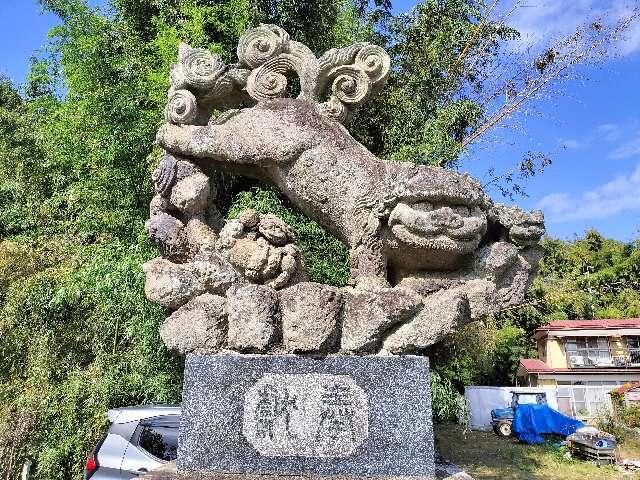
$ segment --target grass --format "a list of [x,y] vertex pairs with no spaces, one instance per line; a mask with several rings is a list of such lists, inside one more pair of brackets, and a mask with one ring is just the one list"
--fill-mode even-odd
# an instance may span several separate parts
[[[550,444],[535,446],[521,444],[514,438],[501,438],[490,432],[465,431],[460,425],[436,425],[436,446],[445,459],[463,468],[469,475],[478,480],[492,479],[509,480],[605,480],[622,479],[627,480],[640,479],[640,474],[623,473],[610,466],[599,467],[592,463],[565,457],[566,447],[555,447]],[[621,447],[621,457],[635,459],[640,458],[640,445],[629,442]]]

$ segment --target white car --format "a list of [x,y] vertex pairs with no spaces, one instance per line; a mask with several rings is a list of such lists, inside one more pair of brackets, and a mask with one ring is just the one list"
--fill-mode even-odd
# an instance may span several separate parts
[[180,406],[168,405],[147,405],[108,410],[108,417],[111,423],[107,432],[85,463],[85,480],[127,480],[135,478],[176,459],[178,440],[178,433],[181,411]]

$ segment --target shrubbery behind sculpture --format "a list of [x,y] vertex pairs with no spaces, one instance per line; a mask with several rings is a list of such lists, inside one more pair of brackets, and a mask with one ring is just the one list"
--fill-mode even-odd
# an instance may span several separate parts
[[[391,61],[382,48],[364,43],[329,51],[317,59],[306,46],[292,40],[279,26],[263,25],[245,33],[238,43],[238,64],[227,65],[208,51],[181,45],[177,64],[172,69],[165,124],[158,133],[158,142],[167,152],[153,176],[157,194],[152,201],[147,231],[163,255],[145,264],[147,297],[173,311],[160,330],[166,345],[179,352],[233,350],[245,352],[336,353],[420,353],[454,328],[521,302],[540,258],[537,243],[544,231],[542,214],[493,203],[473,178],[447,169],[381,160],[352,138],[344,126],[353,111],[384,85]],[[216,206],[216,187],[208,178],[217,170],[243,175],[274,184],[296,206],[350,247],[351,286],[342,288],[307,282],[303,257],[288,226],[275,216],[246,211],[224,225]],[[294,99],[284,97],[298,85],[289,79],[298,77],[300,94]],[[211,117],[213,110],[227,110],[218,117]]]

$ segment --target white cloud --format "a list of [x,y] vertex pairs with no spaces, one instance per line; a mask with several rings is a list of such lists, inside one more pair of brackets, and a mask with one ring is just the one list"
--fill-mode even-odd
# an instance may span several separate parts
[[640,162],[629,176],[620,175],[608,182],[582,194],[575,195],[564,192],[550,194],[542,198],[538,203],[537,207],[543,210],[548,220],[552,222],[564,222],[574,220],[596,219],[608,217],[628,210],[640,210]]
[[595,130],[595,133],[598,139],[603,140],[610,141],[614,141],[621,137],[621,130],[619,126],[615,124],[609,123],[599,125]]
[[566,149],[575,149],[580,148],[581,144],[578,140],[572,139],[561,139],[559,142],[560,147]]
[[[591,23],[595,19],[606,18],[613,22],[629,16],[632,11],[633,0],[528,0],[524,0],[521,5],[510,19],[508,23],[521,33],[521,40],[520,49],[524,50],[530,47],[534,49],[546,45],[554,39],[573,33],[578,26]],[[626,30],[616,46],[617,53],[624,56],[640,51],[640,23],[637,21]]]
[[623,159],[638,155],[640,155],[640,132],[637,132],[636,137],[631,140],[624,143],[609,153],[609,158],[614,159]]

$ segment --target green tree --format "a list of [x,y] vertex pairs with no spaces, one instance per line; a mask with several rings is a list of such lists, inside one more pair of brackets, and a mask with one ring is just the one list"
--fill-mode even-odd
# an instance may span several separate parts
[[381,94],[355,117],[353,129],[357,138],[375,153],[391,159],[443,166],[454,166],[462,151],[462,140],[483,120],[484,108],[470,97],[472,92],[482,90],[484,86],[479,80],[480,74],[498,60],[498,46],[517,37],[517,32],[501,23],[488,20],[488,10],[482,1],[452,1],[426,0],[419,3],[409,12],[389,19],[383,34],[374,39],[387,47],[392,59],[393,68],[387,85]]

